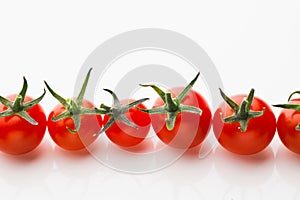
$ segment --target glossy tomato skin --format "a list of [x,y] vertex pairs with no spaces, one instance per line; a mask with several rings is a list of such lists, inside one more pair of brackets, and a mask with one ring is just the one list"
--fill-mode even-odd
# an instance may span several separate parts
[[[233,114],[233,110],[226,104],[222,103],[216,111],[214,115],[213,122],[213,129],[215,135],[222,147],[226,149],[231,152],[242,155],[249,155],[257,153],[261,151],[267,147],[271,142],[275,134],[276,128],[276,119],[274,114],[271,108],[267,103],[260,99],[256,97],[254,97],[252,104],[250,108],[253,111],[261,111],[264,109],[266,110],[262,116],[250,119],[247,129],[244,133],[240,131],[240,125],[238,122],[232,123],[223,123],[222,118],[230,116]],[[243,100],[248,97],[245,95],[237,95],[230,98],[235,101],[239,106]]]
[[[211,111],[208,104],[204,98],[200,94],[193,90],[191,90],[184,99],[182,103],[184,105],[188,105],[200,108],[202,111],[202,115],[191,113],[179,113],[176,119],[175,125],[173,130],[169,131],[166,126],[166,122],[165,121],[167,117],[165,114],[155,114],[151,115],[152,126],[159,139],[164,143],[172,147],[177,148],[185,149],[192,148],[198,146],[203,142],[207,135],[210,129],[211,125],[211,120],[212,116]],[[184,88],[182,87],[178,87],[167,90],[172,93],[172,97],[178,96]],[[164,103],[160,97],[155,102],[153,108],[162,106]]]
[[[93,135],[100,131],[102,126],[102,117],[99,115],[81,115],[81,124],[78,133],[72,134],[65,128],[68,127],[72,129],[75,129],[73,120],[70,118],[63,119],[56,122],[52,121],[53,116],[57,116],[66,110],[62,104],[58,104],[51,112],[48,117],[48,130],[51,137],[56,144],[60,147],[66,150],[72,150],[70,151],[85,149],[89,145],[94,142],[98,137]],[[94,105],[90,102],[86,100],[83,100],[82,107],[90,108],[94,108]]]
[[[297,126],[300,122],[300,112],[295,110],[289,109],[282,109],[277,121],[277,129],[279,137],[282,142],[286,148],[295,153],[300,154],[300,131],[295,130]],[[294,99],[289,102],[291,104],[300,104],[300,99]]]
[[[27,153],[33,150],[38,147],[42,140],[44,136],[46,128],[46,117],[43,108],[38,104],[31,108],[26,111],[34,120],[38,122],[38,125],[32,125],[28,122],[20,117],[16,115],[11,116],[2,118],[0,118],[0,150],[5,153],[15,155],[19,155]],[[17,95],[11,95],[6,97],[13,102]],[[30,97],[26,96],[24,100],[25,103],[34,100]],[[7,108],[1,104],[0,107],[0,112],[6,110]]]
[[[134,128],[127,125],[120,121],[117,121],[105,132],[110,141],[119,146],[120,147],[128,148],[129,147],[133,147],[143,142],[144,140],[147,136],[149,132],[151,124],[151,120],[149,114],[142,112],[135,108],[132,108],[128,111],[123,114],[131,121],[135,123],[138,127],[137,129]],[[130,103],[134,101],[136,101],[132,99],[128,99],[130,100],[122,100],[121,103],[122,105]],[[106,124],[110,117],[111,116],[105,115],[103,122],[103,124]],[[139,108],[146,109],[146,106],[142,104],[137,105]]]

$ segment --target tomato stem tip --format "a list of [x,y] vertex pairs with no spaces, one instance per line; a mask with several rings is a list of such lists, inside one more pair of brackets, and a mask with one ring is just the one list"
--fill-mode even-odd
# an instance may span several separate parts
[[[271,106],[287,109],[290,109],[300,112],[300,104],[294,104],[286,103],[288,104],[277,104]],[[288,103],[289,102],[295,94],[300,94],[300,91],[296,91],[292,93],[291,94],[288,99]],[[300,131],[300,123],[294,128],[298,131]]]
[[251,90],[247,97],[242,101],[241,105],[239,105],[230,98],[219,88],[221,96],[228,105],[234,112],[234,114],[228,117],[224,118],[223,117],[223,122],[226,123],[233,123],[237,122],[240,124],[240,128],[241,132],[246,132],[247,130],[248,125],[249,121],[253,118],[259,117],[263,115],[265,111],[265,107],[262,111],[254,111],[250,110],[252,102],[254,98],[254,89],[251,89]]
[[110,116],[109,120],[108,121],[105,125],[98,133],[94,134],[95,136],[103,133],[111,127],[115,122],[119,120],[120,121],[127,125],[136,129],[138,128],[138,126],[127,118],[124,113],[131,109],[132,108],[137,107],[135,108],[139,109],[137,106],[145,101],[149,100],[149,98],[145,98],[129,103],[125,105],[121,105],[120,101],[116,94],[111,90],[107,89],[102,89],[105,91],[109,93],[113,98],[113,103],[112,107],[106,106],[105,104],[101,104],[99,108],[104,109],[103,114]]
[[164,104],[163,106],[150,109],[143,109],[137,108],[140,110],[147,113],[152,114],[167,114],[166,122],[166,126],[169,131],[173,130],[174,128],[177,116],[180,112],[195,113],[201,115],[203,111],[199,108],[182,104],[183,101],[194,85],[198,78],[200,74],[200,72],[198,72],[194,79],[183,89],[179,95],[174,98],[173,99],[170,92],[165,92],[157,86],[156,85],[148,84],[139,84],[140,86],[145,87],[151,87],[159,96],[162,100],[163,100]]
[[28,122],[33,125],[38,125],[38,122],[29,115],[26,111],[39,103],[44,97],[46,93],[46,92],[45,88],[44,91],[42,95],[36,99],[30,101],[25,103],[24,101],[26,96],[28,85],[26,78],[23,75],[23,84],[22,88],[20,92],[16,97],[14,101],[11,101],[1,96],[0,97],[0,101],[3,105],[7,107],[8,109],[0,113],[0,117],[6,117],[10,116],[17,115]]
[[106,111],[102,109],[88,108],[82,107],[82,103],[84,99],[84,96],[88,83],[92,69],[93,68],[90,68],[87,74],[83,83],[80,91],[77,97],[73,99],[69,98],[70,99],[66,99],[57,94],[48,84],[45,80],[44,82],[47,88],[54,98],[60,102],[65,108],[66,110],[62,113],[59,115],[52,118],[52,122],[53,120],[55,122],[63,119],[70,118],[72,119],[74,123],[75,128],[73,131],[70,127],[66,127],[66,128],[70,133],[75,134],[79,131],[81,123],[80,118],[81,115],[102,115]]

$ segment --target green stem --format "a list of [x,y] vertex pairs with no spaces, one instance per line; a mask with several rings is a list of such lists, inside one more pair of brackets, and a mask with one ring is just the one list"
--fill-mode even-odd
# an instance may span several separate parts
[[105,110],[108,111],[112,108],[111,107],[104,105],[106,104],[102,104],[101,103],[100,108]]
[[140,86],[145,87],[151,87],[153,90],[154,88],[154,90],[161,98],[164,102],[165,103],[166,103],[165,94],[165,92],[160,89],[160,88],[155,85],[141,84],[139,84]]
[[241,104],[239,116],[241,119],[247,119],[249,110],[247,110],[248,101],[247,100],[243,100],[242,104]]
[[120,121],[125,124],[129,126],[134,128],[138,128],[138,126],[127,118],[125,115],[125,112],[129,111],[130,109],[136,107],[138,110],[139,108],[135,106],[137,106],[147,100],[149,99],[147,98],[139,99],[139,100],[129,103],[125,105],[121,105],[121,104],[116,94],[112,91],[108,89],[105,89],[103,90],[109,93],[110,93],[113,98],[113,106],[111,107],[109,107],[103,104],[100,105],[100,108],[103,109],[103,114],[107,115],[110,117],[108,121],[101,130],[97,133],[94,135],[99,135],[103,133],[111,127],[116,121]]
[[16,97],[16,99],[13,105],[12,110],[16,112],[20,112],[22,109],[23,102],[21,101],[23,101],[23,97],[19,95]]
[[76,103],[79,105],[81,105],[84,98],[85,93],[88,83],[92,69],[93,68],[90,68],[85,78],[84,82],[78,95],[76,99]]
[[232,100],[232,99],[227,96],[226,95],[223,91],[219,88],[220,93],[222,97],[224,100],[233,111],[237,114],[239,110],[239,105]]
[[100,115],[106,111],[101,110],[97,110],[94,108],[87,108],[82,106],[82,103],[84,99],[84,96],[90,76],[92,69],[92,67],[88,72],[83,83],[80,91],[77,97],[73,99],[65,99],[59,95],[48,85],[46,81],[44,81],[47,88],[54,98],[58,100],[65,108],[65,112],[61,113],[60,115],[53,118],[52,121],[57,121],[62,120],[68,118],[72,118],[73,121],[75,125],[75,129],[73,131],[70,127],[66,127],[66,128],[70,133],[75,134],[77,133],[80,128],[81,124],[80,117],[82,115],[88,115],[92,114],[96,115]]
[[179,110],[179,107],[176,102],[172,99],[171,95],[172,94],[168,92],[168,93],[165,94],[166,104],[166,110],[169,112],[175,112]]
[[[300,104],[292,104],[288,103],[286,104],[282,104],[272,105],[275,107],[279,107],[285,109],[289,109],[294,110],[300,112]],[[288,101],[290,101],[293,96],[294,95],[296,94],[300,94],[300,91],[296,91],[294,92],[289,96]],[[298,131],[300,131],[300,123],[294,128]]]
[[196,82],[200,75],[200,72],[198,72],[194,79],[186,86],[176,98],[177,98],[178,102],[182,103],[183,99],[185,98],[192,88]]
[[300,112],[300,104],[277,104],[272,106],[277,107],[287,109],[295,110]]
[[247,130],[248,124],[251,119],[262,116],[264,114],[265,110],[264,108],[262,111],[253,111],[250,109],[252,102],[254,98],[254,89],[251,89],[251,90],[247,98],[242,101],[241,105],[239,105],[230,98],[220,89],[220,91],[221,95],[224,100],[234,112],[234,114],[223,119],[224,124],[225,123],[233,123],[237,122],[240,124],[240,128],[241,132],[246,132]]
[[25,77],[23,77],[23,85],[22,89],[19,94],[22,98],[21,102],[22,101],[23,102],[25,98],[28,87],[28,85],[27,81]]
[[176,120],[178,113],[176,112],[169,112],[168,115],[168,117],[166,121],[166,126],[169,131],[170,131],[174,128]]
[[164,92],[158,87],[154,85],[148,85],[140,84],[141,86],[146,87],[151,87],[160,97],[163,100],[164,104],[163,106],[157,108],[147,109],[148,110],[137,108],[143,112],[151,114],[167,114],[166,124],[166,128],[169,130],[173,130],[176,120],[178,113],[184,112],[188,113],[192,113],[201,115],[202,114],[202,110],[200,108],[187,105],[183,105],[182,103],[184,99],[189,93],[197,80],[200,74],[201,73],[197,73],[197,74],[193,80],[174,98],[173,99],[170,92]]
[[23,77],[23,86],[19,94],[18,94],[13,102],[1,96],[0,97],[0,101],[3,105],[7,107],[8,109],[0,113],[0,117],[6,117],[10,116],[17,115],[32,125],[38,125],[38,124],[35,119],[32,118],[26,111],[28,110],[39,103],[44,97],[46,93],[44,89],[44,93],[38,98],[28,102],[24,103],[24,99],[25,99],[28,86],[27,81],[25,77]]
[[288,101],[290,101],[292,97],[296,94],[300,94],[300,91],[296,91],[294,92],[289,96]]

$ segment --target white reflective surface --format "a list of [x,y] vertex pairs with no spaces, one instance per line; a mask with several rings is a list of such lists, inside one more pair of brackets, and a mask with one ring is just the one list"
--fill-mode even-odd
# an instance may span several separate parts
[[[86,57],[100,44],[113,36],[129,30],[147,27],[165,28],[179,32],[189,37],[201,45],[216,65],[222,78],[227,94],[247,93],[253,86],[258,96],[271,104],[284,103],[291,92],[300,88],[299,76],[300,56],[300,1],[252,1],[247,2],[235,0],[223,1],[169,1],[154,0],[147,3],[140,1],[118,1],[112,0],[107,2],[97,1],[87,1],[80,3],[72,1],[53,1],[46,3],[39,1],[13,1],[1,2],[0,11],[0,67],[1,71],[0,88],[1,95],[18,92],[22,84],[22,76],[26,75],[29,85],[28,93],[35,98],[42,93],[44,78],[60,94],[66,97],[73,95],[75,78]],[[269,148],[260,154],[252,157],[242,157],[233,155],[217,147],[214,153],[199,161],[197,154],[192,152],[188,153],[173,165],[158,172],[142,175],[123,174],[106,167],[84,152],[71,153],[56,148],[47,136],[40,147],[33,153],[20,157],[13,157],[0,154],[0,199],[12,200],[17,199],[128,199],[132,200],[173,199],[223,199],[227,200],[238,199],[246,200],[261,199],[300,199],[300,157],[286,150],[276,137]],[[42,104],[47,114],[57,103],[48,93]],[[101,86],[96,100],[109,104],[111,98],[101,91]],[[273,109],[278,117],[279,109]],[[192,74],[184,74],[192,77]],[[149,95],[154,95],[147,91]]]

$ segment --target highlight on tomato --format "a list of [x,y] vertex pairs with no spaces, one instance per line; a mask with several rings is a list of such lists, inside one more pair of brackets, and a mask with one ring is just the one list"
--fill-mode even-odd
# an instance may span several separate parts
[[151,109],[145,109],[137,108],[142,111],[151,114],[151,120],[152,126],[156,134],[161,141],[173,148],[187,149],[199,146],[204,141],[210,129],[212,115],[208,104],[204,97],[196,91],[192,89],[200,74],[199,72],[194,79],[185,87],[177,87],[169,89],[165,92],[155,85],[140,85],[144,87],[151,87],[159,96]]
[[270,106],[266,102],[259,98],[254,96],[254,89],[251,90],[248,96],[243,94],[235,95],[230,98],[220,89],[221,95],[225,102],[222,103],[215,112],[213,120],[213,128],[215,136],[222,147],[231,152],[242,155],[248,155],[257,153],[265,149],[271,142],[275,134],[276,128],[276,118]]
[[54,142],[60,147],[66,150],[79,150],[84,149],[95,141],[98,138],[94,134],[100,131],[102,126],[102,119],[101,114],[103,114],[103,111],[96,108],[93,103],[85,99],[84,100],[84,96],[88,82],[92,69],[92,67],[88,72],[78,96],[71,99],[65,99],[53,91],[49,85],[45,82],[46,86],[51,94],[61,103],[56,105],[49,115],[47,124],[49,133]]
[[96,134],[98,135],[105,132],[105,133],[109,140],[118,146],[123,148],[127,148],[134,147],[139,144],[142,143],[147,136],[149,132],[151,124],[151,120],[149,114],[143,112],[137,109],[136,107],[143,109],[147,107],[143,104],[141,104],[149,98],[138,99],[140,100],[126,99],[120,101],[116,94],[112,91],[108,89],[103,89],[112,95],[113,99],[113,106],[109,107],[103,104],[101,104],[100,108],[105,110],[104,114],[103,125],[104,125],[103,129]]
[[300,99],[296,98],[292,99],[292,97],[296,94],[300,94],[300,91],[295,91],[289,96],[287,104],[280,104],[274,105],[272,106],[283,108],[278,118],[277,123],[277,131],[280,139],[286,148],[295,153],[300,154]]
[[10,95],[5,98],[1,96],[0,97],[0,150],[5,153],[13,155],[19,155],[27,153],[32,151],[38,147],[42,140],[45,134],[46,126],[46,117],[43,109],[39,103],[45,95],[46,91],[38,98],[34,99],[26,95],[28,85],[27,81],[25,77],[23,77],[23,81],[24,81],[22,89],[19,94]]

